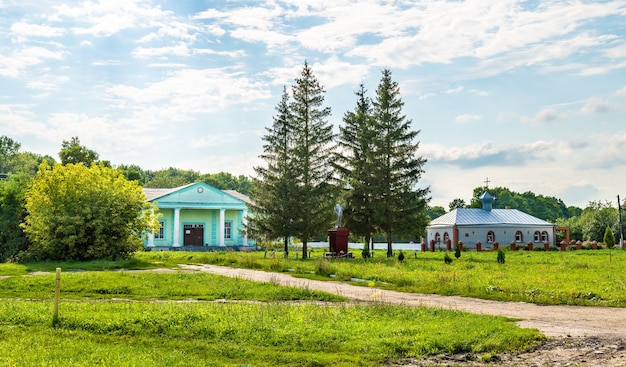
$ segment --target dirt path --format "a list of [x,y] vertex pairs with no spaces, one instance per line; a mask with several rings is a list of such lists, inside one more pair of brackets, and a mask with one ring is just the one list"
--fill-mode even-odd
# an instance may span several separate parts
[[[420,305],[465,311],[473,313],[503,316],[522,319],[516,324],[525,328],[535,328],[544,334],[553,338],[535,351],[516,355],[498,356],[493,362],[493,366],[626,366],[626,308],[585,307],[577,306],[543,306],[519,302],[501,302],[454,296],[443,296],[405,293],[358,286],[332,281],[320,281],[298,278],[282,273],[274,273],[245,269],[239,269],[210,265],[180,265],[182,268],[256,281],[269,282],[282,285],[300,287],[328,292],[340,295],[354,301],[367,302],[378,301],[416,306]],[[471,356],[438,356],[426,361],[406,361],[408,366],[445,365],[469,366],[482,365],[472,361]]]

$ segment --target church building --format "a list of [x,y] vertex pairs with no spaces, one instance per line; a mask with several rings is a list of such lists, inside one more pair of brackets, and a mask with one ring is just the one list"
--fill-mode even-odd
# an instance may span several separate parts
[[437,247],[445,246],[447,239],[451,241],[453,247],[459,242],[463,242],[463,247],[475,248],[478,241],[483,248],[492,248],[496,240],[502,247],[511,243],[524,244],[531,242],[536,245],[541,245],[545,243],[555,244],[556,238],[556,225],[530,215],[516,209],[493,209],[492,204],[495,198],[486,190],[479,199],[482,204],[482,208],[457,208],[431,221],[427,229],[427,244],[433,240]]

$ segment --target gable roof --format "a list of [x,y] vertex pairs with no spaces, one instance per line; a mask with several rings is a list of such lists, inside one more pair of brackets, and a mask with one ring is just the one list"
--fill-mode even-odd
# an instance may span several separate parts
[[486,210],[478,208],[458,208],[431,221],[429,227],[444,226],[471,226],[494,225],[536,226],[553,226],[553,224],[530,215],[516,209],[496,209]]
[[156,201],[159,207],[185,206],[198,207],[217,206],[221,207],[244,208],[249,199],[247,196],[232,190],[220,190],[203,182],[197,182],[183,186],[174,188],[143,188],[143,193],[146,195],[147,201],[152,202]]

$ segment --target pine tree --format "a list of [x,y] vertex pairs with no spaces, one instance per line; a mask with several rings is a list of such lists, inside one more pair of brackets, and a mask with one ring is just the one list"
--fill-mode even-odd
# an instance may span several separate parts
[[416,187],[423,172],[424,158],[416,156],[419,144],[414,141],[420,131],[411,130],[411,123],[402,112],[403,103],[400,97],[399,85],[391,79],[391,70],[385,68],[376,92],[376,97],[373,103],[373,114],[377,135],[374,141],[374,165],[375,169],[374,178],[375,195],[378,201],[375,220],[381,231],[385,233],[388,246],[387,251],[387,257],[393,256],[392,241],[392,234],[402,235],[406,234],[417,235],[429,223],[426,214],[427,197],[429,189],[420,189]]
[[355,235],[364,237],[365,243],[368,247],[376,229],[373,220],[375,204],[372,189],[374,183],[372,176],[373,169],[372,152],[372,142],[375,136],[374,123],[371,113],[371,101],[366,95],[366,89],[362,83],[356,93],[357,99],[357,104],[354,112],[346,112],[343,117],[344,125],[340,127],[340,133],[338,139],[341,147],[337,162],[337,169],[341,176],[342,184],[347,190],[345,195],[346,207],[344,212],[346,225]]
[[273,119],[273,124],[270,128],[266,128],[267,134],[262,138],[265,142],[263,147],[264,152],[260,157],[266,162],[267,166],[254,168],[257,175],[250,193],[251,202],[250,207],[251,215],[248,219],[246,228],[251,237],[276,239],[274,238],[282,238],[284,242],[284,250],[287,255],[289,237],[294,234],[292,223],[296,216],[297,198],[294,191],[295,181],[292,158],[294,134],[289,95],[285,86],[283,90],[282,98],[276,108],[277,113]]
[[313,74],[309,64],[305,62],[300,78],[296,79],[292,89],[293,100],[290,105],[290,111],[293,119],[294,137],[293,162],[292,166],[296,175],[295,198],[299,199],[300,205],[294,223],[295,234],[302,240],[303,246],[302,258],[307,258],[307,242],[326,228],[332,221],[333,193],[334,189],[332,184],[333,142],[334,137],[331,126],[327,120],[331,113],[330,107],[324,107],[324,89]]

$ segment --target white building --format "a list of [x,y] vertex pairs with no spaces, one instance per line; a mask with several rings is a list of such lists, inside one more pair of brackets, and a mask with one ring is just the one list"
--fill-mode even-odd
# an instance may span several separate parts
[[483,247],[493,247],[493,243],[497,241],[502,247],[514,242],[520,244],[525,244],[531,242],[536,245],[541,245],[545,243],[556,244],[556,226],[550,223],[515,209],[492,209],[492,204],[495,198],[486,191],[479,199],[482,204],[482,208],[458,208],[433,220],[427,228],[427,244],[434,240],[437,247],[444,247],[449,238],[453,248],[460,240],[464,247],[476,248],[476,243],[480,242]]

